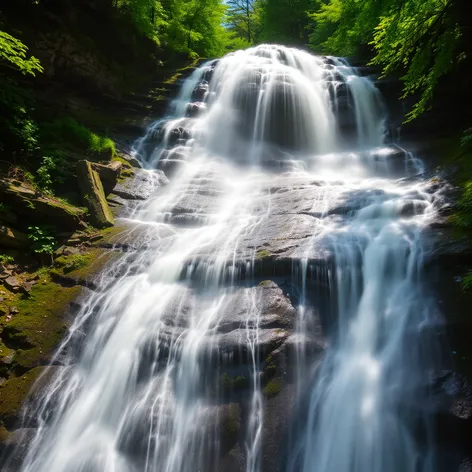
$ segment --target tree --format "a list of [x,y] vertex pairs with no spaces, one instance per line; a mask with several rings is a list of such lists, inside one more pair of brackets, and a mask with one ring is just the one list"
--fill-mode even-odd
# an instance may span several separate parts
[[309,22],[307,12],[311,10],[313,6],[312,0],[258,0],[256,7],[259,11],[261,27],[261,40],[268,42],[273,42],[297,45],[304,45],[307,41],[307,29]]
[[228,0],[228,9],[226,23],[234,38],[235,37],[243,38],[249,45],[254,41],[255,29],[255,13],[253,0]]
[[113,0],[113,6],[123,14],[131,18],[139,29],[159,44],[177,52],[193,55],[213,56],[223,54],[226,37],[222,24],[226,8],[221,0]]
[[439,80],[456,66],[466,59],[470,41],[466,40],[470,27],[467,23],[467,2],[463,0],[330,0],[326,3],[319,3],[318,8],[309,15],[312,21],[310,39],[310,45],[315,50],[338,55],[355,55],[365,46],[371,47],[371,63],[382,65],[384,76],[398,70],[403,73],[404,95],[419,94],[418,101],[407,116],[407,121],[417,117],[430,107],[435,89]]
[[38,59],[33,56],[28,57],[28,47],[18,39],[3,31],[0,31],[0,129],[0,149],[4,148],[5,135],[11,137],[11,141],[18,141],[20,146],[28,153],[36,148],[36,134],[37,130],[34,122],[29,118],[26,106],[29,96],[28,91],[17,83],[16,76],[25,75],[33,76],[44,71]]
[[0,31],[0,103],[9,108],[24,106],[25,92],[18,84],[14,77],[15,73],[18,74],[34,76],[44,71],[38,59],[33,56],[28,57],[28,47],[18,39],[3,31]]

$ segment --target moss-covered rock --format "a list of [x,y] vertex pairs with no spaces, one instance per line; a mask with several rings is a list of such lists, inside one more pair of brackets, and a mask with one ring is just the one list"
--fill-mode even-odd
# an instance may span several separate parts
[[0,425],[0,444],[2,444],[4,443],[8,440],[9,434],[8,430],[2,425]]
[[72,254],[68,256],[63,255],[57,258],[54,263],[54,267],[51,271],[52,278],[60,282],[65,282],[72,285],[76,284],[86,286],[92,285],[95,278],[103,269],[105,265],[122,256],[121,252],[105,250],[100,248],[92,248],[81,254]]
[[79,185],[84,203],[89,210],[92,224],[98,228],[101,228],[113,225],[113,216],[108,205],[102,183],[98,172],[93,169],[93,165],[90,161],[82,160],[77,165],[77,174]]
[[[48,367],[35,367],[19,377],[9,379],[0,385],[0,420],[6,428],[12,428],[18,420],[22,406],[24,401],[32,391],[33,386],[40,376]],[[8,435],[8,432],[3,431],[3,436]]]
[[236,391],[246,389],[249,385],[249,379],[244,376],[239,376],[235,378],[230,376],[228,373],[223,373],[220,378],[220,386],[223,391],[226,392]]
[[15,352],[4,344],[0,338],[0,376],[7,374],[8,369],[11,364],[12,364],[14,357]]
[[274,378],[270,380],[269,380],[263,390],[264,395],[268,398],[271,398],[276,396],[281,392],[283,385],[282,379],[278,378]]
[[268,250],[264,249],[263,249],[256,252],[256,257],[257,259],[261,259],[266,258],[271,256],[271,254]]
[[264,287],[271,287],[275,286],[275,283],[273,281],[269,280],[264,280],[259,283],[259,286]]
[[3,328],[1,335],[4,344],[10,349],[16,350],[13,360],[13,368],[18,372],[22,372],[47,362],[66,330],[65,320],[64,316],[70,303],[80,294],[82,287],[76,287],[66,288],[51,281],[50,277],[46,276],[40,282],[32,288],[28,295],[16,295],[15,305],[18,311],[8,323],[2,320]]
[[43,194],[35,189],[29,184],[10,179],[0,179],[0,201],[5,202],[10,207],[15,209],[15,213],[28,219],[28,224],[33,223],[45,224],[46,223],[62,229],[74,230],[79,226],[84,215],[84,210],[70,205],[65,202],[53,197]]
[[239,405],[235,403],[231,403],[222,407],[220,411],[220,432],[223,448],[229,450],[237,442],[241,427],[241,414]]
[[273,355],[269,354],[265,360],[264,365],[263,374],[265,378],[270,378],[274,376],[276,372],[277,368],[277,364],[276,363]]

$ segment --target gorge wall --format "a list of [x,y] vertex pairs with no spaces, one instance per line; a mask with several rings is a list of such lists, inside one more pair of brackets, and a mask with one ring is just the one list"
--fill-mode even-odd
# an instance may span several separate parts
[[[17,410],[1,417],[10,432],[4,442],[6,470],[207,470],[366,471],[448,470],[467,470],[469,458],[470,405],[468,371],[468,296],[458,282],[470,257],[468,249],[450,236],[448,215],[452,212],[454,190],[435,168],[403,148],[394,135],[384,143],[385,103],[372,83],[341,59],[314,57],[301,51],[275,46],[261,46],[201,65],[184,83],[166,119],[155,122],[135,145],[135,159],[149,170],[135,169],[112,187],[108,200],[116,212],[117,227],[87,236],[88,244],[113,256],[95,279],[66,264],[75,251],[66,243],[55,276],[63,285],[78,283],[92,289],[68,317],[69,333],[51,359],[54,366],[36,387],[21,421]],[[19,391],[18,384],[29,387],[31,371],[8,380],[1,393]]]

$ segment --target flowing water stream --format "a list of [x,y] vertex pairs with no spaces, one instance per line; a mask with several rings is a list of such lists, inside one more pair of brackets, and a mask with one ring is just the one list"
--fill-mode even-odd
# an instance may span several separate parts
[[[263,45],[203,64],[184,82],[169,119],[155,123],[136,145],[136,154],[154,177],[155,193],[121,218],[129,229],[123,236],[135,246],[109,267],[75,320],[55,359],[62,365],[37,407],[37,427],[22,468],[23,472],[209,472],[213,471],[360,472],[433,472],[434,458],[428,416],[420,404],[428,399],[428,374],[434,349],[429,334],[435,304],[422,282],[421,269],[429,248],[422,231],[436,216],[429,184],[415,177],[423,172],[422,162],[398,146],[384,144],[385,111],[381,97],[370,79],[358,75],[344,60],[317,56],[281,46]],[[291,392],[283,434],[275,440],[266,426],[283,401],[285,388]]]

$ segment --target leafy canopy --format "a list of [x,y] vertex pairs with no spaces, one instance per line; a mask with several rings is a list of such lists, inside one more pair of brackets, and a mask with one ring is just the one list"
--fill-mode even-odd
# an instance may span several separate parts
[[115,6],[122,14],[131,18],[141,32],[147,35],[158,44],[175,52],[186,53],[192,56],[217,56],[225,53],[225,45],[228,39],[227,33],[223,26],[224,18],[227,7],[221,0],[115,0]]
[[454,65],[465,57],[461,49],[461,37],[462,33],[460,8],[456,8],[457,1],[451,0],[330,0],[325,3],[320,1],[314,10],[308,16],[312,22],[309,40],[311,47],[322,52],[339,55],[356,55],[367,46],[371,48],[373,57],[371,63],[383,65],[383,76],[397,70],[403,71],[404,96],[419,93],[419,99],[407,116],[407,121],[416,118],[430,107],[434,91],[440,78],[449,72]]

